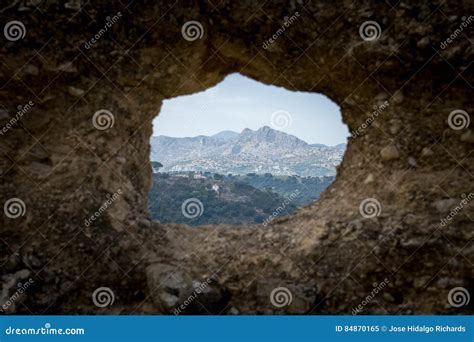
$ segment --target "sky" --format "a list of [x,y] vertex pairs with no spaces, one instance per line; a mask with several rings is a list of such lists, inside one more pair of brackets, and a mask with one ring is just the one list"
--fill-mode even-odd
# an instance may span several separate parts
[[190,137],[200,135],[212,135],[225,130],[240,132],[246,128],[255,130],[265,125],[293,135],[309,143],[320,143],[332,146],[341,143],[345,143],[349,133],[346,125],[342,123],[340,110],[338,106],[327,97],[320,94],[289,91],[283,88],[263,84],[238,74],[233,74],[228,76],[219,84],[202,92],[186,96],[182,96],[164,101],[160,114],[153,121],[153,136],[164,135],[174,137]]

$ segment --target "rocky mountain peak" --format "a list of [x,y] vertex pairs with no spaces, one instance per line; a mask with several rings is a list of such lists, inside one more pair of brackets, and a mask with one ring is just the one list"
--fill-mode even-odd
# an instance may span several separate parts
[[305,148],[310,146],[307,143],[300,139],[295,136],[288,134],[284,132],[273,129],[268,126],[264,126],[256,130],[252,130],[247,128],[243,130],[238,139],[238,143],[255,143],[269,145],[274,145],[275,148],[280,149],[284,149]]
[[294,136],[267,126],[264,126],[256,130],[246,128],[240,133],[229,131],[224,131],[211,136],[202,136],[186,138],[154,137],[151,142],[152,147],[151,160],[161,162],[164,166],[162,171],[208,171],[227,174],[228,173],[242,174],[254,172],[286,175],[319,176],[329,176],[335,174],[335,168],[342,158],[344,149],[322,145],[313,146]]

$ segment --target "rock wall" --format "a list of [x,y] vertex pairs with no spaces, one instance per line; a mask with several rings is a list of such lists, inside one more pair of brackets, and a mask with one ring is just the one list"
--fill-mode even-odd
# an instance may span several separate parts
[[[473,313],[473,301],[462,300],[474,293],[473,203],[473,133],[468,121],[474,107],[472,97],[474,50],[470,40],[473,4],[469,2],[277,1],[261,3],[250,1],[134,1],[126,5],[116,1],[25,1],[2,4],[0,16],[3,27],[0,72],[0,142],[1,202],[5,211],[0,217],[0,270],[4,313],[127,314],[191,313],[196,314],[344,314],[359,313],[444,314]],[[341,106],[343,119],[353,134],[335,182],[318,201],[291,216],[277,219],[268,226],[191,228],[148,221],[146,197],[150,187],[149,142],[152,119],[156,116],[164,99],[201,91],[216,84],[233,72],[292,90],[323,93]],[[193,27],[186,29],[188,21],[197,21]],[[23,291],[18,290],[28,282],[32,285]]]

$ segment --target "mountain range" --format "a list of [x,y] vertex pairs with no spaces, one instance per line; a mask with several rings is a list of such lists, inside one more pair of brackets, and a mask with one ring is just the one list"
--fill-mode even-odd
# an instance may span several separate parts
[[160,171],[166,172],[181,171],[206,171],[224,174],[270,173],[276,175],[325,176],[335,175],[337,166],[341,161],[346,145],[327,146],[323,144],[309,144],[295,136],[264,126],[257,130],[245,129],[240,133],[232,131],[223,131],[211,136],[201,136],[180,138],[164,136],[154,136],[151,140],[151,160],[160,162],[164,165]]

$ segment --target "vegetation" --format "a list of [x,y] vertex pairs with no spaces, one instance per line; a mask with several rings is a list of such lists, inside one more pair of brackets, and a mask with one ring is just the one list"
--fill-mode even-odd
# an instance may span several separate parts
[[[283,216],[291,213],[301,206],[309,203],[318,197],[320,193],[329,185],[334,177],[312,177],[282,176],[276,177],[268,173],[264,175],[251,174],[245,175],[229,175],[214,174],[207,172],[203,174],[191,172],[173,173],[162,173],[154,172],[153,177],[153,185],[149,195],[149,209],[152,218],[164,223],[183,223],[191,225],[222,224],[263,223],[273,215]],[[203,208],[201,215],[194,218],[185,217],[182,211],[182,203],[191,198],[195,198],[202,202]]]

